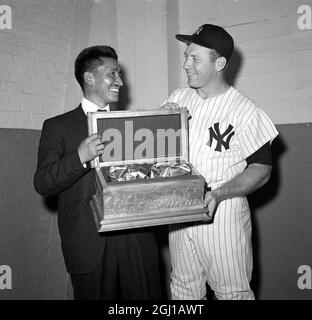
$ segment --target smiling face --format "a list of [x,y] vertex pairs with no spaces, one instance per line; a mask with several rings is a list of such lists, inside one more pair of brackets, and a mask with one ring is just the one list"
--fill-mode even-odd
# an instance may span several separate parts
[[189,86],[195,89],[200,92],[202,91],[206,91],[216,78],[217,76],[217,72],[215,66],[215,61],[211,57],[210,49],[200,46],[192,42],[187,48],[185,52],[185,61],[183,67],[187,73],[188,81]]
[[88,85],[88,98],[93,102],[99,106],[104,106],[112,102],[117,102],[119,98],[119,92],[120,88],[123,84],[120,74],[120,67],[118,63],[115,59],[111,58],[103,58],[103,63],[94,71],[92,73],[88,72],[85,73],[85,80]]

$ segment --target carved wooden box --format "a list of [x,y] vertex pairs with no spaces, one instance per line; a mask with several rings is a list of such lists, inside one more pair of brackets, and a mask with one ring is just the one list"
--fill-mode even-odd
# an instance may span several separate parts
[[[92,161],[90,166],[95,167],[96,175],[96,193],[93,197],[90,204],[94,215],[99,232],[185,222],[203,220],[209,220],[207,209],[203,207],[205,187],[205,180],[192,165],[188,160],[188,133],[187,110],[184,108],[179,110],[165,110],[98,112],[88,114],[89,135],[96,132],[102,134],[102,139],[105,143],[105,149],[103,155]],[[147,173],[153,165],[162,163],[172,167],[185,164],[191,169],[189,174],[175,176],[138,179],[127,181],[117,181],[111,179],[110,172],[116,168],[127,166],[139,166],[145,168]]]

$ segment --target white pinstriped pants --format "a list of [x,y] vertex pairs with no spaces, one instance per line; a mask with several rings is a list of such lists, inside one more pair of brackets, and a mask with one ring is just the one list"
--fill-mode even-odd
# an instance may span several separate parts
[[172,268],[170,288],[173,300],[195,300],[204,299],[206,294],[206,281],[213,291],[217,299],[222,300],[253,300],[254,296],[249,284],[251,277],[253,262],[252,258],[251,235],[251,224],[249,207],[245,198],[234,198],[220,203],[213,222],[212,223],[170,225],[169,241],[170,255]]

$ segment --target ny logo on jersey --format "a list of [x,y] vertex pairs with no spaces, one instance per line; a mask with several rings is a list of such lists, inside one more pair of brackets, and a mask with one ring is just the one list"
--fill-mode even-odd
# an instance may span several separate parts
[[214,129],[211,126],[209,129],[209,133],[210,135],[209,140],[207,144],[211,147],[214,139],[216,140],[217,144],[215,151],[217,151],[221,152],[222,146],[227,150],[229,149],[229,144],[232,137],[235,133],[231,124],[229,124],[228,128],[221,134],[220,132],[219,123],[216,123],[213,125]]

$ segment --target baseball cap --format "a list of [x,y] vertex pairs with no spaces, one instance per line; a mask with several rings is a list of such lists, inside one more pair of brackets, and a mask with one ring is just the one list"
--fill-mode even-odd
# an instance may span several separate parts
[[204,24],[197,29],[192,35],[177,34],[176,39],[183,42],[189,42],[197,44],[201,46],[216,50],[220,55],[225,57],[228,62],[233,52],[234,42],[232,36],[220,26],[209,24]]

